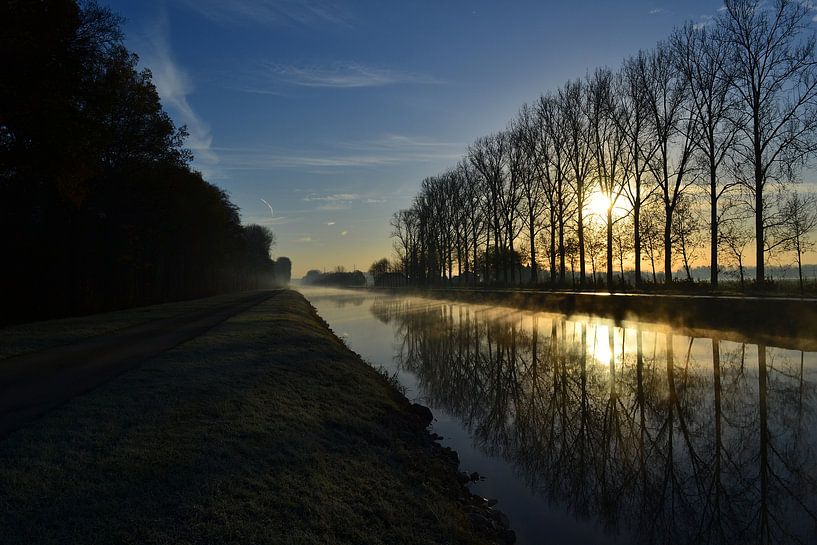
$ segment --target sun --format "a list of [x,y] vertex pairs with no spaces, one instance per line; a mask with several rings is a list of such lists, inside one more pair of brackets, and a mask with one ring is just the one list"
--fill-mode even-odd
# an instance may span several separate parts
[[584,208],[592,214],[600,216],[602,218],[606,218],[607,212],[611,205],[610,199],[604,194],[600,192],[595,192],[590,196]]
[[[597,191],[592,193],[586,201],[584,209],[589,215],[598,216],[602,221],[606,221],[608,208],[611,208],[611,200],[606,194]],[[626,199],[620,196],[612,206],[612,214],[614,219],[620,218],[625,216],[630,212],[630,208]]]

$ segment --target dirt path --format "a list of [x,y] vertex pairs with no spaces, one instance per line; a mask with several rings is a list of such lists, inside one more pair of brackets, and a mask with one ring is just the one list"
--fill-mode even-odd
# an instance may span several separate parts
[[146,323],[66,346],[44,350],[6,359],[0,362],[0,438],[54,407],[103,383],[137,366],[145,360],[198,336],[232,316],[253,307],[281,291],[281,290],[256,293],[213,307]]

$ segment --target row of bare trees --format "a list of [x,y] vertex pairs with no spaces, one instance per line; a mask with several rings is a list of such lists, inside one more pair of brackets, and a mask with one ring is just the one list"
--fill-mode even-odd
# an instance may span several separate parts
[[543,282],[540,269],[546,266],[551,284],[565,284],[568,268],[582,286],[596,279],[596,266],[606,271],[606,285],[613,286],[616,261],[624,278],[624,260],[633,262],[635,285],[643,283],[642,261],[650,261],[655,282],[657,260],[665,282],[673,281],[673,265],[682,262],[689,278],[696,247],[708,242],[712,286],[717,286],[721,255],[744,272],[745,248],[754,239],[757,282],[766,280],[765,265],[772,251],[794,251],[802,278],[802,255],[811,248],[809,234],[817,224],[813,196],[787,191],[811,159],[817,145],[817,54],[808,6],[798,1],[729,0],[709,25],[686,24],[656,46],[625,60],[617,72],[603,67],[523,106],[505,130],[478,139],[454,168],[425,179],[410,208],[394,213],[391,224],[400,269],[415,283],[432,283],[457,276],[463,281],[520,282],[521,264],[528,264],[531,283]]

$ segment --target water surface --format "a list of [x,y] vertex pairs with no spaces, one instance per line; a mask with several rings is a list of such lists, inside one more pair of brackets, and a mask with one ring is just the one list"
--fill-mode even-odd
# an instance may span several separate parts
[[471,488],[475,493],[498,500],[522,543],[601,544],[630,543],[817,543],[817,353],[760,345],[736,333],[712,331],[682,334],[660,324],[628,322],[618,324],[603,319],[362,292],[303,288],[303,292],[337,334],[368,361],[396,375],[410,399],[429,406],[435,414],[434,430],[460,455],[461,469],[486,476]]

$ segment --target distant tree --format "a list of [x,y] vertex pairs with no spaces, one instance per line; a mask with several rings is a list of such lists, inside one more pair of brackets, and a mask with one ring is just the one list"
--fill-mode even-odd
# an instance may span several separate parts
[[370,267],[368,272],[375,278],[380,275],[390,272],[391,268],[390,264],[389,259],[384,257],[372,263]]
[[291,269],[292,265],[291,261],[288,257],[280,256],[275,261],[275,276],[277,284],[288,285],[291,280]]
[[692,198],[684,195],[680,200],[673,215],[672,232],[673,247],[676,249],[676,253],[680,255],[683,267],[688,281],[692,281],[691,268],[691,263],[695,261],[699,249],[703,243],[701,232],[701,221],[695,208],[695,204]]
[[718,235],[719,239],[718,245],[725,250],[727,262],[735,266],[737,269],[739,281],[742,288],[745,286],[745,253],[747,245],[753,240],[753,232],[746,219],[736,215],[721,215],[719,221],[720,227]]
[[817,227],[817,198],[813,195],[802,195],[794,191],[784,199],[782,204],[780,224],[775,235],[779,240],[783,248],[794,253],[798,271],[799,285],[801,292],[804,287],[802,259],[803,254],[815,248],[815,242],[808,237]]
[[625,284],[625,261],[634,250],[634,243],[632,237],[632,226],[630,225],[631,217],[628,216],[615,223],[613,234],[613,243],[616,256],[618,260],[621,282]]
[[585,242],[586,254],[590,261],[592,284],[596,285],[597,279],[597,267],[601,265],[605,258],[607,248],[606,241],[606,231],[603,218],[591,217],[587,222],[585,228]]
[[649,260],[651,266],[653,283],[657,283],[656,260],[661,258],[663,249],[663,213],[658,202],[654,201],[650,201],[644,209],[641,217],[640,240],[643,252]]
[[314,284],[317,280],[322,274],[321,270],[314,269],[310,269],[305,275],[302,280],[304,284]]

